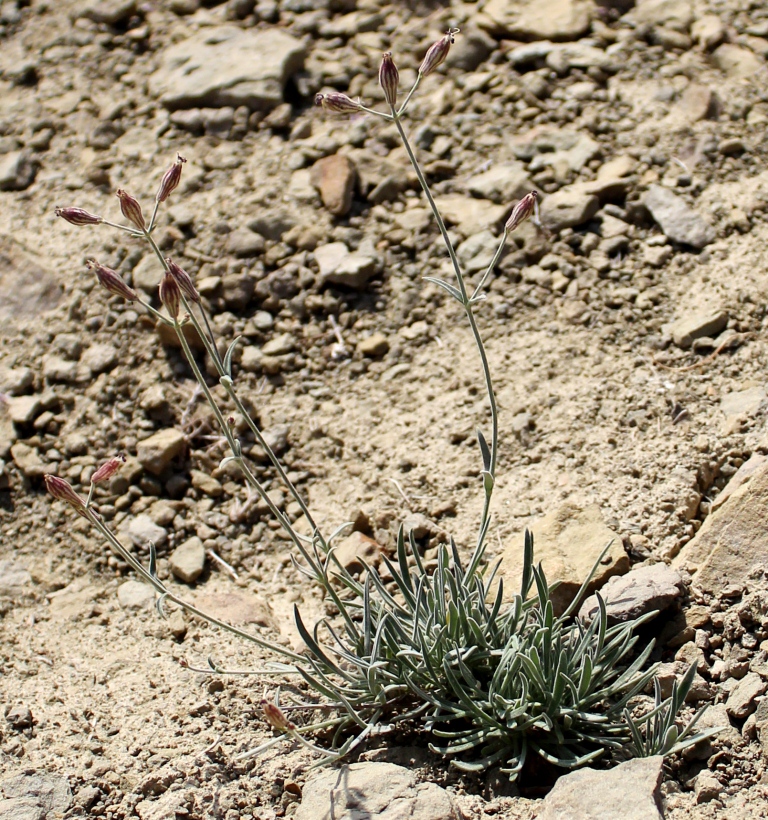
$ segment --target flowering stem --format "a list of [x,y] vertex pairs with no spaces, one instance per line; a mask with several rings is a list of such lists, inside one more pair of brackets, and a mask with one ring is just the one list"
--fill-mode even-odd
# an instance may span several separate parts
[[[471,300],[468,294],[463,274],[452,243],[441,215],[432,195],[426,180],[408,140],[397,112],[392,107],[392,116],[403,144],[432,211],[445,244],[453,267],[460,295],[480,357],[487,390],[492,422],[492,437],[490,451],[490,464],[488,470],[492,479],[495,479],[498,443],[498,410],[487,356],[474,314]],[[484,541],[490,509],[492,487],[486,491],[477,545],[470,566],[475,567],[482,555]],[[499,247],[494,263],[501,252]]]

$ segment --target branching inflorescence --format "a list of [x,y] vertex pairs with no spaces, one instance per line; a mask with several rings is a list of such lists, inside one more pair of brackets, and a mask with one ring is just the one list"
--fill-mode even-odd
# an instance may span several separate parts
[[[394,124],[436,221],[453,267],[454,282],[425,276],[462,306],[477,347],[491,413],[491,441],[478,429],[484,499],[477,536],[465,561],[453,540],[439,547],[436,570],[427,571],[414,538],[399,531],[396,554],[383,557],[387,580],[372,566],[358,579],[335,557],[334,540],[347,525],[325,537],[240,397],[232,368],[237,338],[221,357],[204,306],[192,279],[176,262],[163,256],[153,236],[159,207],[179,184],[184,160],[181,156],[163,176],[148,223],[136,198],[118,190],[121,212],[130,225],[115,224],[79,208],[59,208],[55,213],[74,225],[109,225],[147,242],[164,270],[158,293],[167,315],[156,310],[127,285],[118,273],[90,259],[88,265],[109,293],[143,306],[156,320],[172,328],[230,450],[222,464],[236,462],[252,492],[259,496],[293,542],[295,568],[320,587],[339,615],[307,626],[295,608],[296,627],[308,650],[302,655],[208,615],[182,599],[157,576],[155,547],[151,544],[149,566],[142,565],[109,528],[93,504],[95,484],[119,470],[122,460],[113,457],[95,473],[86,500],[61,478],[46,475],[47,490],[89,521],[119,556],[158,593],[157,608],[163,616],[168,601],[281,657],[263,672],[301,676],[317,695],[310,703],[264,703],[265,718],[278,734],[265,745],[243,756],[251,756],[284,739],[296,739],[329,761],[347,754],[372,733],[383,733],[395,726],[429,732],[433,750],[449,757],[460,768],[479,771],[497,763],[513,779],[535,755],[564,769],[578,767],[607,754],[615,758],[673,753],[710,734],[692,734],[697,716],[681,731],[674,722],[694,677],[690,671],[665,701],[656,685],[656,707],[633,717],[632,701],[652,680],[656,667],[646,668],[653,643],[636,652],[637,628],[653,615],[609,627],[605,606],[598,595],[599,613],[586,625],[574,615],[595,570],[566,612],[556,615],[543,569],[534,564],[532,535],[525,533],[523,583],[510,602],[505,602],[503,585],[485,559],[491,503],[496,478],[499,424],[490,368],[474,312],[511,232],[537,212],[537,193],[533,190],[512,208],[493,260],[470,292],[448,232],[401,122],[418,85],[446,59],[457,30],[451,30],[428,50],[413,86],[398,108],[399,73],[390,53],[383,55],[378,78],[389,110],[380,112],[335,91],[317,95],[316,102],[331,113],[374,115]],[[269,496],[244,457],[232,419],[226,418],[195,358],[183,329],[191,322],[218,374],[218,381],[264,451],[309,525],[312,537],[301,535]],[[285,715],[321,711],[322,720],[298,725]],[[321,748],[306,739],[320,730],[332,730],[330,746]]]

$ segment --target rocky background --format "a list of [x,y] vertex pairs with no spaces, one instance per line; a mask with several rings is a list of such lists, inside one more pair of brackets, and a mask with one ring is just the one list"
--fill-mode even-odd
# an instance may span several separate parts
[[[662,609],[651,630],[665,688],[692,662],[698,667],[689,710],[710,703],[701,725],[724,727],[719,736],[675,760],[632,761],[630,770],[585,771],[563,777],[545,800],[542,783],[510,787],[497,771],[479,779],[455,772],[411,737],[371,743],[344,776],[363,804],[387,817],[407,800],[413,818],[577,818],[602,798],[608,817],[743,818],[766,816],[768,743],[768,474],[765,426],[768,155],[768,10],[760,0],[575,0],[387,3],[383,0],[96,1],[2,0],[0,4],[0,767],[0,818],[320,818],[334,799],[335,818],[350,817],[336,783],[313,779],[309,754],[279,746],[255,760],[234,760],[270,737],[257,704],[275,685],[267,677],[212,677],[196,672],[210,655],[227,668],[258,668],[264,655],[178,613],[162,622],[152,610],[151,595],[75,516],[43,494],[42,475],[52,471],[82,488],[102,460],[124,451],[128,464],[98,495],[99,510],[141,557],[157,543],[160,575],[201,605],[264,635],[297,645],[290,614],[295,602],[312,618],[325,606],[290,565],[288,543],[231,471],[217,468],[224,448],[180,353],[145,315],[100,290],[83,261],[93,256],[157,302],[158,265],[143,246],[104,226],[77,228],[55,218],[54,207],[74,205],[119,221],[115,189],[124,187],[150,208],[161,175],[179,152],[187,158],[183,181],[160,215],[160,246],[194,275],[223,346],[242,335],[236,368],[261,426],[327,530],[351,520],[355,528],[340,549],[351,567],[360,553],[375,563],[404,521],[432,560],[447,533],[470,545],[482,503],[475,429],[490,424],[471,336],[451,303],[422,277],[447,272],[439,236],[393,128],[369,115],[342,119],[313,108],[314,93],[336,89],[376,106],[380,53],[392,49],[406,90],[428,46],[451,25],[462,29],[445,67],[424,82],[410,109],[409,131],[471,278],[485,269],[513,203],[534,186],[541,194],[541,227],[528,223],[513,235],[479,314],[500,401],[502,441],[491,547],[511,581],[519,570],[524,526],[532,526],[548,576],[573,590],[607,541],[614,543],[598,578],[616,619]],[[242,438],[274,500],[298,520],[257,446]]]

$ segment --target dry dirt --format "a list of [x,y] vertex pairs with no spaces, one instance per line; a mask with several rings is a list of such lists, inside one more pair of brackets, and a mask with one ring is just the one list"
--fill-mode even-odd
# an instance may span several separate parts
[[[284,461],[326,529],[354,519],[387,549],[400,521],[421,514],[434,523],[432,547],[442,531],[469,545],[481,507],[480,462],[473,430],[490,422],[470,331],[443,294],[420,278],[445,271],[443,248],[387,126],[367,117],[348,124],[312,108],[314,92],[364,75],[352,88],[373,104],[379,53],[390,46],[402,68],[414,70],[425,48],[450,22],[473,31],[476,6],[360,4],[381,14],[380,30],[338,36],[322,26],[355,8],[321,2],[265,4],[236,24],[247,27],[277,24],[308,42],[307,68],[288,87],[289,119],[272,123],[253,118],[227,135],[180,128],[146,88],[164,47],[248,4],[210,4],[191,15],[173,12],[198,3],[130,3],[114,25],[77,16],[81,2],[1,2],[0,6],[0,146],[5,155],[25,151],[37,172],[31,184],[0,192],[0,374],[30,368],[27,382],[0,390],[41,399],[29,422],[0,428],[0,567],[0,700],[10,718],[0,718],[0,778],[32,770],[66,777],[76,799],[67,816],[270,818],[292,813],[292,782],[301,783],[312,760],[305,752],[278,746],[253,762],[233,758],[270,737],[257,705],[275,683],[266,677],[209,677],[181,666],[204,666],[209,655],[228,668],[257,668],[265,655],[193,620],[181,639],[148,607],[121,607],[116,590],[131,576],[79,519],[45,495],[41,475],[51,465],[79,487],[94,466],[118,451],[135,456],[138,442],[165,425],[184,429],[189,447],[160,478],[144,473],[99,494],[102,512],[119,530],[143,513],[160,529],[160,574],[187,595],[267,636],[296,644],[290,613],[294,603],[317,613],[323,604],[290,565],[288,543],[256,505],[237,517],[247,492],[227,473],[211,498],[189,475],[215,467],[223,453],[178,350],[162,344],[151,322],[98,288],[83,261],[92,256],[136,279],[144,249],[103,226],[79,229],[54,218],[54,206],[76,205],[118,220],[118,186],[148,202],[177,150],[187,158],[184,181],[160,220],[161,242],[199,280],[224,277],[210,299],[217,331],[225,344],[241,333],[250,347],[284,337],[284,353],[239,377],[263,428],[284,439]],[[426,83],[408,129],[432,126],[434,153],[423,152],[439,193],[465,192],[468,179],[498,163],[514,161],[531,128],[574,129],[597,142],[597,152],[577,170],[545,165],[526,171],[541,192],[595,179],[601,166],[618,157],[630,158],[629,182],[596,215],[557,234],[527,226],[491,281],[488,301],[477,311],[498,393],[502,440],[491,545],[496,554],[532,520],[562,502],[597,504],[635,562],[672,558],[699,528],[711,501],[745,459],[767,447],[763,402],[768,349],[764,332],[768,268],[767,87],[760,73],[730,77],[688,30],[664,37],[605,5],[587,34],[601,46],[624,43],[607,68],[553,70],[539,57],[514,69],[506,56],[521,43],[502,36],[474,65],[489,76],[474,88],[469,71],[453,63]],[[296,183],[295,172],[342,146],[392,162],[400,193],[373,205],[358,188],[349,215],[336,218]],[[756,741],[728,759],[730,785],[714,804],[696,805],[685,766],[670,770],[673,818],[764,816],[763,764]],[[369,758],[410,761],[461,797],[467,816],[529,817],[535,808],[527,799],[498,796],[491,782],[460,776],[439,761],[407,748]],[[668,184],[717,230],[703,251],[668,241],[640,203],[649,185]],[[768,16],[759,2],[694,3],[695,19],[717,14],[726,39],[761,57],[768,48]],[[329,240],[375,253],[380,270],[359,290],[321,283],[312,250]],[[711,356],[721,339],[684,351],[672,341],[671,323],[720,308],[737,342]],[[235,569],[235,579],[212,560],[193,590],[172,580],[167,561],[173,548],[194,535]],[[277,213],[295,227],[250,255],[236,256],[231,238],[240,227]],[[696,83],[713,94],[704,115],[692,114],[684,91]],[[357,346],[375,332],[386,336],[386,350],[374,358]],[[281,270],[294,285],[283,294],[270,278]],[[453,226],[458,241],[480,231]],[[257,286],[243,297],[243,276]],[[336,326],[346,353],[338,356]]]

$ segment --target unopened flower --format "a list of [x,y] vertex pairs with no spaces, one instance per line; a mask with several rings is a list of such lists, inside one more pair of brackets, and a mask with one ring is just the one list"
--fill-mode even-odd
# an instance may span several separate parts
[[325,94],[319,93],[315,96],[315,104],[329,111],[336,113],[354,113],[362,110],[362,104],[353,100],[345,94],[338,92],[330,92]]
[[525,195],[515,206],[505,225],[505,230],[508,232],[514,231],[519,225],[530,217],[534,213],[538,196],[538,192],[534,190]]
[[44,479],[47,490],[55,499],[64,501],[69,504],[81,515],[85,515],[86,506],[85,501],[78,495],[67,481],[56,476],[50,475],[45,475]]
[[384,92],[386,101],[391,107],[395,107],[397,99],[397,91],[399,83],[399,73],[393,61],[391,52],[385,52],[382,57],[382,60],[379,71],[379,82]]
[[86,263],[89,268],[94,271],[100,284],[108,291],[129,301],[134,301],[138,300],[138,296],[124,281],[117,272],[104,266],[92,259],[88,259]]
[[431,73],[444,62],[448,55],[451,46],[455,41],[455,35],[460,31],[456,28],[451,28],[441,39],[437,41],[430,47],[425,56],[419,69],[419,74],[424,77]]
[[88,212],[83,209],[75,207],[67,207],[63,208],[55,208],[55,215],[62,218],[71,224],[80,226],[87,225],[99,224],[103,222],[103,218]]
[[168,312],[169,316],[174,319],[178,319],[181,299],[181,291],[179,285],[174,277],[170,273],[166,273],[161,282],[159,288],[159,294],[161,302]]
[[295,725],[289,721],[280,708],[268,701],[262,700],[261,705],[263,709],[265,717],[272,727],[277,730],[283,732],[295,729]]
[[146,225],[139,202],[133,197],[122,189],[118,189],[116,193],[120,201],[120,205],[123,216],[127,219],[137,228],[142,231],[146,231]]
[[169,257],[165,261],[168,266],[169,272],[176,281],[184,296],[191,301],[196,303],[200,303],[200,296],[189,274],[185,271]]
[[97,469],[91,478],[91,483],[96,483],[108,480],[118,472],[126,460],[125,455],[119,453],[119,455],[109,459]]
[[181,178],[182,166],[187,160],[177,153],[177,158],[173,165],[167,170],[162,179],[156,197],[156,202],[164,202],[179,184]]

